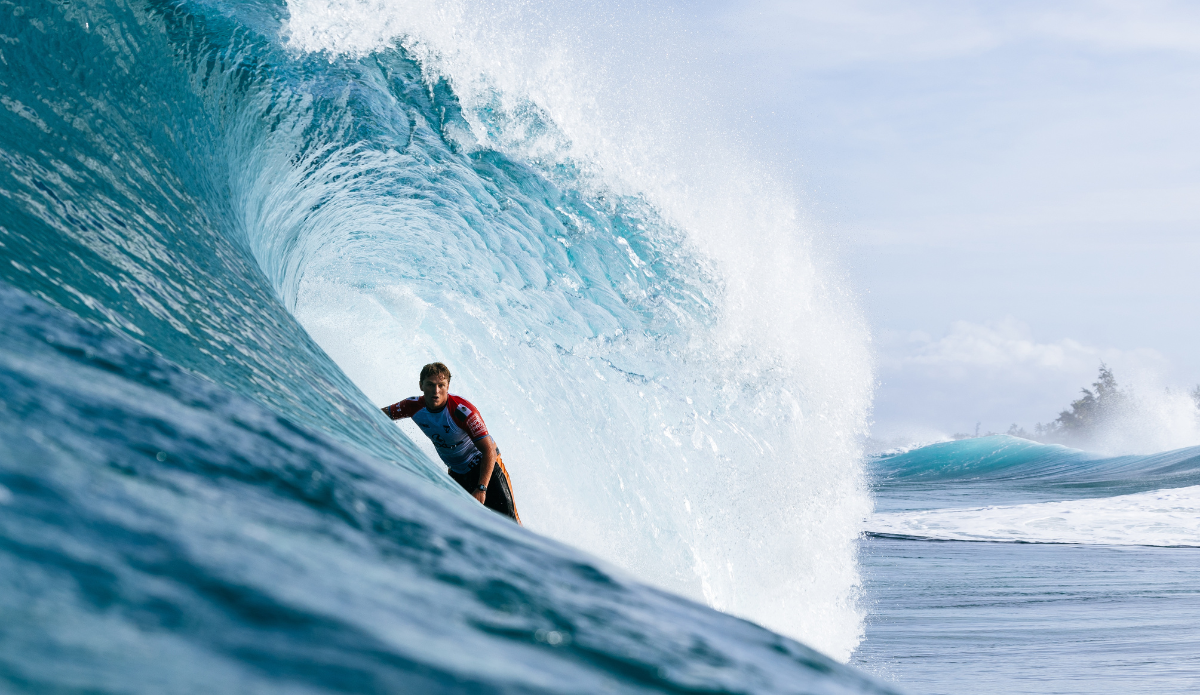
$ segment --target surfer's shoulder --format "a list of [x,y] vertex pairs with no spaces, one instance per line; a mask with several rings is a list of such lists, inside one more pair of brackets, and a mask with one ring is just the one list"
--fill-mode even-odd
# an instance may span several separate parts
[[478,409],[466,399],[460,396],[452,394],[448,394],[449,405],[456,407],[454,408],[464,407],[471,411],[478,412]]
[[422,396],[415,396],[403,400],[384,409],[387,415],[393,420],[397,419],[410,418],[425,408],[425,403]]
[[472,404],[462,397],[450,394],[447,407],[451,409],[451,414],[458,425],[467,431],[473,440],[477,440],[489,435],[479,410]]

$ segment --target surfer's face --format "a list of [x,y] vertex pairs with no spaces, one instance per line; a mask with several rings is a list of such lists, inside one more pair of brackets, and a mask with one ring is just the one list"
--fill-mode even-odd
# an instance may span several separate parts
[[435,410],[445,406],[448,400],[448,391],[449,379],[443,375],[435,375],[425,379],[420,382],[420,387],[423,393],[427,407]]

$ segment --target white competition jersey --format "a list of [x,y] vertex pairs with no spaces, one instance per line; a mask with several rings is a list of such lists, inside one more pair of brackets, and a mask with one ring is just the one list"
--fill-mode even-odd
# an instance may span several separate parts
[[439,411],[431,411],[427,408],[423,396],[416,396],[392,405],[384,409],[391,419],[411,418],[432,442],[440,458],[449,468],[457,473],[464,473],[475,467],[483,456],[475,443],[490,435],[478,410],[470,403],[461,397],[449,395],[447,404]]

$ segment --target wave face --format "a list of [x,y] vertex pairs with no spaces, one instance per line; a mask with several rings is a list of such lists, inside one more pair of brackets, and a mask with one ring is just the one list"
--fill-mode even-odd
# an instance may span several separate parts
[[1200,540],[1195,511],[1200,483],[1200,446],[1142,456],[1107,456],[1005,436],[995,436],[932,445],[900,454],[879,456],[872,463],[881,509],[868,523],[868,531],[880,535],[943,539],[1124,545],[1192,546]]
[[[643,586],[553,540],[567,540],[650,582],[786,632],[844,660],[861,635],[854,542],[870,504],[857,461],[872,381],[861,324],[795,236],[795,220],[751,221],[741,242],[686,219],[687,201],[605,169],[618,156],[585,147],[533,97],[502,85],[490,92],[463,76],[446,42],[466,33],[408,31],[366,51],[341,52],[298,40],[291,21],[321,37],[319,16],[277,3],[27,2],[3,12],[0,208],[4,413],[0,465],[0,679],[19,690],[90,689],[161,692],[164,685],[232,691],[520,691],[701,689],[872,692],[877,686],[796,642]],[[453,364],[456,389],[482,408],[508,462],[532,536],[474,506],[419,445],[374,407],[411,394],[419,365],[435,357]],[[755,279],[759,253],[773,253],[779,273]],[[795,309],[768,326],[760,321],[782,303]]]

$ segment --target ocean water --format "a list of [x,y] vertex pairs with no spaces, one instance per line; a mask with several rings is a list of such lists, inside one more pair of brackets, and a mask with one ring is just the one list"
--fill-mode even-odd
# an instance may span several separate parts
[[1149,455],[1106,456],[1000,436],[944,443],[876,458],[871,462],[878,510],[868,521],[863,557],[868,617],[866,636],[852,662],[919,693],[1184,693],[1200,689],[1200,488],[1200,446]]
[[[895,692],[846,662],[864,636],[859,538],[872,504],[862,457],[873,380],[863,319],[785,194],[743,154],[676,125],[671,103],[628,91],[626,101],[604,99],[603,85],[637,84],[613,66],[530,18],[548,8],[525,4],[43,0],[0,6],[0,643],[0,690],[15,692]],[[418,367],[435,358],[452,364],[454,390],[479,405],[505,457],[526,528],[487,512],[451,483],[416,433],[385,419],[376,407],[413,394]]]
[[[1196,691],[1200,669],[1200,448],[1113,457],[997,436],[882,456],[864,456],[873,383],[868,331],[847,289],[787,192],[726,134],[698,126],[719,103],[679,100],[642,65],[611,52],[603,29],[616,21],[575,4],[315,0],[244,2],[97,0],[11,3],[0,7],[0,667],[2,692],[335,692],[1157,693]],[[376,407],[413,394],[418,367],[436,358],[451,363],[454,389],[481,407],[511,473],[525,529],[485,511],[450,481],[414,428],[386,420]]]

